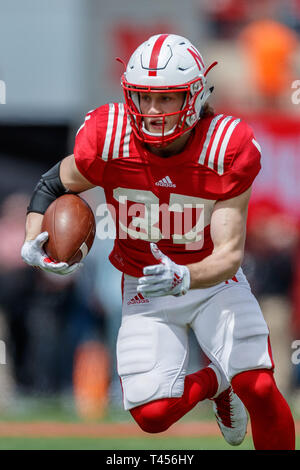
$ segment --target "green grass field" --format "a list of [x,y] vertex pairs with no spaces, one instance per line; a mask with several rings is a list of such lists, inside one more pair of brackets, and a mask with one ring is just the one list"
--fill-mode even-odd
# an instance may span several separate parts
[[[201,437],[197,438],[193,437],[171,438],[156,438],[152,437],[142,438],[125,438],[121,439],[105,438],[79,438],[75,437],[71,438],[31,438],[20,437],[16,438],[0,438],[0,450],[189,450],[254,450],[251,438],[247,437],[243,443],[239,446],[233,447],[229,445],[220,437]],[[298,436],[296,449],[300,451],[300,439]]]
[[[9,434],[8,430],[21,423],[32,426],[44,423],[61,424],[65,423],[66,428],[71,424],[78,424],[85,423],[78,416],[72,407],[60,406],[56,400],[52,401],[35,400],[29,401],[24,400],[22,406],[16,407],[8,413],[2,413],[0,424],[0,450],[232,450],[254,450],[251,437],[247,435],[241,446],[233,447],[227,444],[221,435],[212,435],[206,436],[205,432],[201,437],[193,433],[189,436],[185,433],[178,435],[158,435],[144,434],[135,436],[135,432],[127,435],[126,431],[122,434],[117,430],[117,426],[121,423],[129,423],[134,424],[132,418],[124,410],[110,408],[105,416],[95,423],[106,425],[103,435],[92,435],[88,437],[84,434],[69,436],[68,431],[61,435],[59,429],[56,435],[56,427],[52,438],[47,435],[18,432],[14,434]],[[210,404],[195,409],[180,421],[184,424],[215,421]],[[300,451],[300,436],[298,433],[296,449]],[[113,433],[107,433],[107,429],[113,427]],[[116,425],[116,438],[114,434]]]
[[151,437],[143,438],[124,438],[120,439],[106,438],[79,438],[75,437],[71,438],[31,438],[20,437],[16,438],[0,438],[0,450],[185,450],[189,449],[198,450],[230,450],[235,449],[237,450],[254,449],[250,438],[247,438],[239,447],[230,447],[221,437],[177,438],[178,437],[158,438]]

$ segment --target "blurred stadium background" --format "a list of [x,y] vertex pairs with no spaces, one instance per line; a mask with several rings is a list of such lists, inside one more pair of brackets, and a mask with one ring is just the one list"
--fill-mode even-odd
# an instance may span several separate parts
[[[83,423],[85,432],[61,431],[64,436],[90,435],[89,447],[99,448],[99,440],[89,426],[114,424],[115,428],[98,428],[103,448],[164,448],[186,448],[187,442],[177,436],[210,435],[211,430],[192,426],[213,420],[209,404],[204,403],[182,420],[182,424],[164,441],[137,433],[141,441],[131,437],[137,428],[122,408],[122,395],[115,364],[115,343],[121,315],[120,275],[107,260],[113,241],[97,239],[80,273],[64,279],[33,270],[21,262],[20,251],[24,235],[25,213],[29,197],[40,175],[61,158],[72,153],[76,131],[89,110],[107,102],[123,100],[120,85],[121,65],[114,59],[119,56],[126,61],[136,46],[152,34],[170,32],[188,37],[201,51],[207,64],[216,59],[219,65],[210,73],[210,80],[215,86],[215,93],[210,101],[217,111],[241,116],[251,124],[262,149],[262,170],[255,183],[249,214],[248,236],[244,270],[261,305],[270,329],[278,385],[289,402],[296,420],[300,417],[300,343],[300,189],[298,181],[300,170],[300,100],[297,91],[300,85],[300,0],[294,0],[162,0],[158,2],[110,0],[0,0],[0,79],[2,83],[0,104],[0,338],[5,344],[5,360],[0,361],[0,437],[0,448],[46,446],[43,436],[60,434],[48,428],[44,422]],[[30,436],[30,429],[14,430],[11,426],[20,421],[35,425],[42,420],[45,426],[31,432],[45,444],[23,443],[22,436]],[[190,371],[197,370],[205,364],[205,359],[191,334]],[[208,443],[191,437],[187,439],[191,448],[220,448],[222,439]],[[104,194],[100,189],[84,194],[96,212]],[[71,444],[58,439],[61,448],[78,448],[78,442]],[[126,435],[132,442],[113,440],[115,436]],[[134,427],[117,431],[118,422]],[[18,435],[20,443],[13,443],[6,438]]]

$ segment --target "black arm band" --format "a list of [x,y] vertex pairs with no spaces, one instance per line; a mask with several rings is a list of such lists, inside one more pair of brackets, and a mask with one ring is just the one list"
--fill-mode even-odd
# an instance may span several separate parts
[[59,197],[69,192],[64,186],[61,181],[59,171],[60,173],[60,169],[61,161],[60,161],[48,171],[42,175],[42,176],[35,188],[28,207],[27,210],[27,214],[30,212],[34,212],[44,214],[52,202]]

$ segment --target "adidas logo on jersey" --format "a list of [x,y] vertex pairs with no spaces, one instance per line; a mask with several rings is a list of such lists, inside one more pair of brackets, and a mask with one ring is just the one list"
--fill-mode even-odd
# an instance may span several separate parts
[[150,302],[149,299],[144,298],[144,296],[140,293],[139,292],[136,296],[129,301],[128,300],[127,305],[138,304],[144,303],[148,303]]
[[155,185],[165,187],[176,187],[176,184],[173,184],[169,176],[167,176],[163,178],[162,179],[155,183]]

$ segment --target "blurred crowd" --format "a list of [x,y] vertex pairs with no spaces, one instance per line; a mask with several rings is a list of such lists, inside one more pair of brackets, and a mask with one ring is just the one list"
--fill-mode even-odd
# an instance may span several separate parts
[[[77,412],[83,417],[102,417],[109,405],[121,407],[122,394],[116,368],[115,344],[121,319],[121,274],[110,265],[108,257],[114,240],[101,241],[96,237],[94,245],[81,270],[73,275],[67,277],[52,275],[30,268],[21,261],[20,252],[24,237],[25,216],[31,188],[35,185],[34,175],[49,167],[30,160],[31,156],[28,151],[28,166],[35,168],[25,186],[10,188],[4,171],[0,194],[0,337],[6,343],[6,365],[0,365],[0,409],[7,407],[19,396],[68,396],[74,401]],[[223,79],[226,65],[217,79],[217,92],[213,104],[225,110],[263,111],[299,113],[297,106],[291,104],[291,84],[300,69],[298,57],[300,26],[300,0],[221,0],[214,2],[203,0],[199,3],[198,13],[207,20],[207,44],[215,51],[222,47],[229,58],[237,43],[244,65],[238,87]],[[300,211],[290,213],[267,197],[250,206],[246,250],[243,268],[254,293],[258,299],[270,329],[278,386],[300,411],[300,364],[292,362],[292,342],[300,337]],[[95,211],[99,203],[103,202],[102,190],[94,190],[87,193],[87,199]],[[197,369],[206,359],[197,347],[191,355],[191,368]],[[51,139],[53,162],[61,158],[62,147],[55,148]],[[9,167],[10,155],[3,156],[0,149],[1,162]],[[64,146],[75,136],[74,130],[70,127]],[[237,66],[235,57],[231,56],[232,68]],[[29,134],[34,146],[36,143],[34,133]],[[20,168],[26,168],[26,157]],[[11,154],[15,144],[11,139]],[[229,66],[227,75],[233,74]]]

